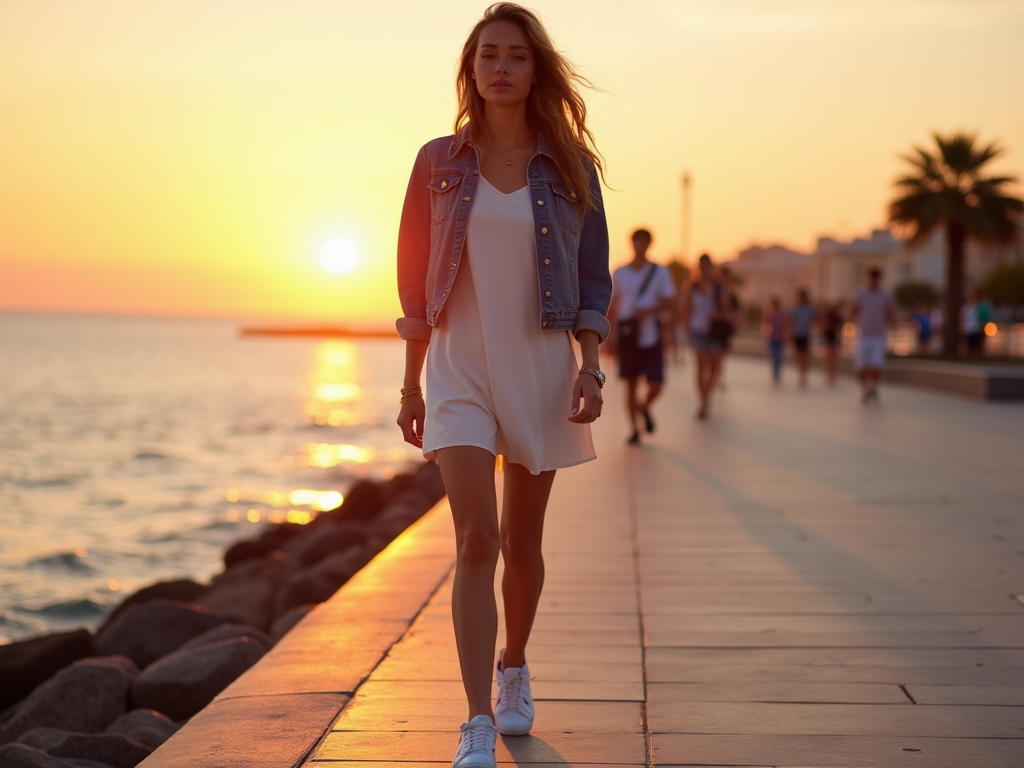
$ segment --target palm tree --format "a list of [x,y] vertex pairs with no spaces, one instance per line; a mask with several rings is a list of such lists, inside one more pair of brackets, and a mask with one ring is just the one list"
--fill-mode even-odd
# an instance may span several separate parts
[[1024,201],[1010,195],[1006,188],[1018,180],[1010,176],[982,176],[983,166],[1004,152],[997,144],[979,145],[975,136],[964,133],[941,136],[937,133],[932,135],[938,149],[935,153],[915,146],[914,153],[903,158],[914,167],[913,173],[896,180],[897,197],[889,204],[889,221],[908,235],[910,245],[920,244],[941,226],[945,229],[947,245],[947,262],[945,296],[944,354],[956,356],[959,343],[959,311],[964,301],[964,274],[965,246],[968,238],[987,244],[1005,244],[1015,242],[1019,234],[1018,223],[1024,210]]

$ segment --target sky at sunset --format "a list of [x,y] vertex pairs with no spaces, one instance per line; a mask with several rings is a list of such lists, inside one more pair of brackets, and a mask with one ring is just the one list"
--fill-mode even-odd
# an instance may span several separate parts
[[[463,41],[487,3],[452,0],[360,3],[330,0],[0,0],[0,311],[11,309],[295,318],[386,323],[398,313],[394,256],[400,207],[417,147],[450,131],[454,113],[453,73]],[[558,45],[601,90],[587,94],[592,129],[608,165],[606,199],[614,264],[625,260],[630,229],[645,224],[655,233],[654,256],[666,259],[680,251],[680,176],[686,168],[693,176],[692,251],[727,258],[752,242],[810,248],[819,234],[853,237],[881,224],[901,152],[929,140],[930,131],[972,130],[1008,149],[992,169],[1024,176],[1024,0],[770,0],[664,1],[550,0],[535,4]],[[360,251],[356,268],[342,276],[327,271],[317,257],[323,244],[335,237],[349,237]]]

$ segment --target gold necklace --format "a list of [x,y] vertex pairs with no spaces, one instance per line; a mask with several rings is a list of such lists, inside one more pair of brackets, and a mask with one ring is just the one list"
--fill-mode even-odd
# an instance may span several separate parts
[[507,158],[504,153],[516,148],[527,142],[531,137],[528,135],[525,139],[516,144],[509,147],[502,151],[498,149],[489,143],[488,148],[493,151],[498,153],[506,163],[507,166],[511,167],[512,163]]

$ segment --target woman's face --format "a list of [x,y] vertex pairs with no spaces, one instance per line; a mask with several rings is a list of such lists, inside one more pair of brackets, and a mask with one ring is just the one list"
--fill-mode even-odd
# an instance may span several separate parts
[[498,105],[512,105],[526,100],[532,86],[536,81],[534,56],[525,34],[518,26],[510,22],[502,21],[489,24],[481,31],[473,64],[472,76],[479,94],[486,102]]

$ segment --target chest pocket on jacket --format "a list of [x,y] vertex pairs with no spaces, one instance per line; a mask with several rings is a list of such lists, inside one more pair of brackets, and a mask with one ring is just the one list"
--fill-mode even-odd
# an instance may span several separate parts
[[431,213],[433,222],[440,223],[445,221],[453,205],[453,200],[457,200],[458,196],[454,192],[462,180],[462,176],[455,174],[441,174],[432,178],[429,183],[431,203]]
[[574,233],[581,232],[584,216],[577,196],[562,185],[556,184],[552,186],[560,224],[566,229]]

